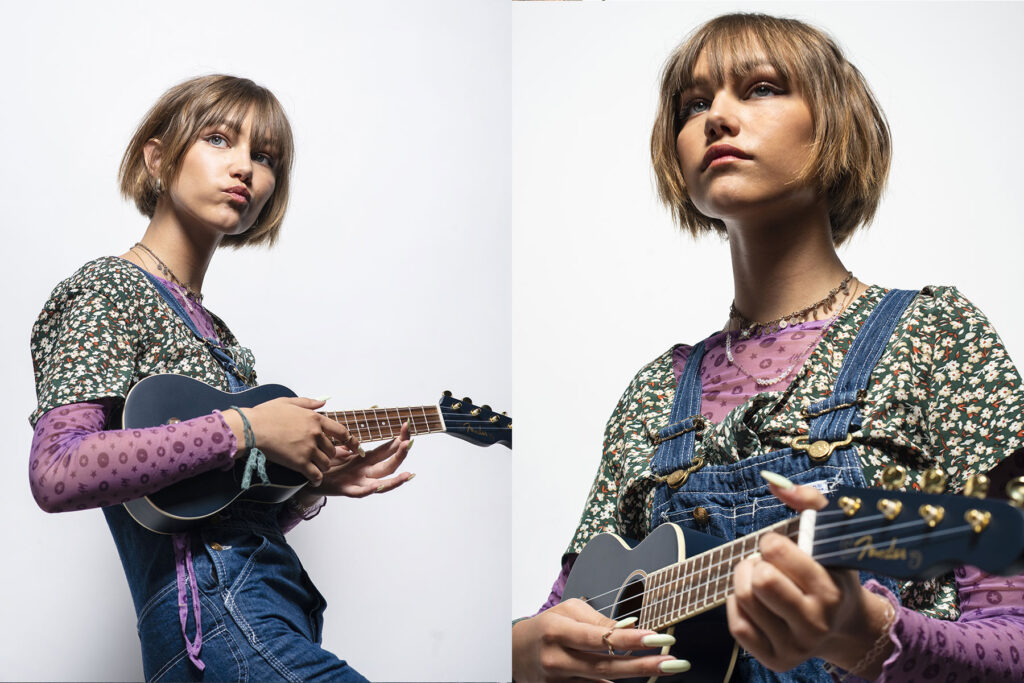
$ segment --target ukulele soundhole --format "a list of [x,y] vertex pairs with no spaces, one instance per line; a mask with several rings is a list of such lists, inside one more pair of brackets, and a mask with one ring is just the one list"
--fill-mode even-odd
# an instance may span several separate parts
[[612,618],[618,621],[633,616],[639,618],[642,605],[646,574],[638,571],[628,577],[617,597]]

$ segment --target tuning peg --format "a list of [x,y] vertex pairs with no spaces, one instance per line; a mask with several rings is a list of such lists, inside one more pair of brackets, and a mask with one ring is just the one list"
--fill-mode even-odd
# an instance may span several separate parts
[[892,521],[899,515],[902,510],[902,502],[898,500],[882,499],[877,502],[877,508],[888,521]]
[[972,509],[965,512],[965,520],[971,527],[975,533],[979,533],[987,527],[991,520],[991,513],[988,511],[983,511]]
[[492,415],[489,419],[490,424],[491,423],[497,423],[499,420],[499,416],[495,415]]
[[478,407],[473,409],[470,413],[473,417],[479,416],[481,412],[481,408]]
[[883,469],[881,476],[881,484],[883,489],[890,490],[894,490],[904,487],[907,476],[907,470],[902,466],[894,464],[890,464]]
[[486,404],[485,404],[481,406],[481,409],[485,412],[491,412],[492,410],[490,406]]
[[930,494],[940,494],[944,492],[947,481],[947,476],[941,468],[937,467],[926,470],[922,474],[919,482],[923,491]]
[[463,397],[462,400],[463,403],[472,403],[472,399],[468,397]]
[[507,412],[503,411],[500,415],[507,416]]
[[847,517],[852,517],[861,508],[862,502],[861,498],[844,496],[839,498],[837,503]]
[[989,489],[990,481],[986,475],[982,474],[975,474],[968,479],[964,490],[964,494],[969,497],[981,498],[985,498]]
[[1006,485],[1005,489],[1011,504],[1019,508],[1024,508],[1024,475],[1010,480]]
[[944,519],[944,508],[940,506],[926,505],[919,506],[919,514],[929,528],[933,528]]
[[443,392],[443,396],[446,397],[452,397],[452,392],[449,390],[444,390]]

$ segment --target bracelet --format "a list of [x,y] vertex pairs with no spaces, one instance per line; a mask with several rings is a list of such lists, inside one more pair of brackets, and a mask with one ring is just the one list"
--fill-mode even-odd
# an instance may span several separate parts
[[240,415],[243,425],[243,431],[245,442],[242,450],[248,450],[248,455],[241,483],[241,488],[246,491],[252,484],[254,471],[262,484],[267,485],[271,483],[266,472],[266,458],[264,453],[259,449],[255,447],[255,438],[251,424],[246,416],[238,406],[229,406],[229,409],[234,410]]
[[897,618],[897,611],[890,602],[886,598],[887,612],[881,635],[856,664],[849,669],[846,673],[839,675],[836,667],[832,666],[828,667],[830,673],[837,675],[839,682],[844,683],[852,675],[860,676],[858,672],[871,664],[884,649],[889,640],[890,633],[891,629]]

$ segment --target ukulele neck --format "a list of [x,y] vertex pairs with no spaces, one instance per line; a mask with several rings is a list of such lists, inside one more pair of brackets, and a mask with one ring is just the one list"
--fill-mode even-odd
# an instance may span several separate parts
[[368,442],[388,440],[398,436],[404,422],[410,422],[410,436],[446,431],[439,407],[433,405],[395,408],[373,408],[365,410],[345,411],[322,411],[323,415],[342,424],[362,442]]
[[799,516],[775,524],[731,542],[649,574],[646,579],[643,602],[637,628],[660,630],[725,603],[726,599],[732,592],[732,579],[733,569],[736,563],[756,552],[761,535],[775,531],[797,542],[800,526]]

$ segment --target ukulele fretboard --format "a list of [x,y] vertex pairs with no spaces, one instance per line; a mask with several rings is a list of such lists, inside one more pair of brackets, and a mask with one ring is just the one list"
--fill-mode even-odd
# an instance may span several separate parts
[[647,577],[644,589],[644,597],[637,628],[660,630],[722,604],[731,593],[733,568],[737,563],[755,552],[762,534],[775,531],[796,541],[799,531],[800,517],[793,517],[683,561],[650,573]]
[[444,431],[444,426],[438,406],[419,406],[417,407],[385,408],[373,408],[365,410],[345,411],[324,411],[322,414],[344,425],[363,442],[387,440],[398,436],[403,423],[409,421],[411,435],[416,435]]

